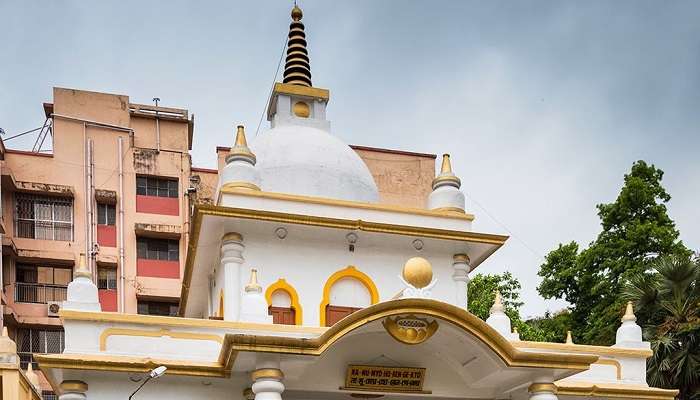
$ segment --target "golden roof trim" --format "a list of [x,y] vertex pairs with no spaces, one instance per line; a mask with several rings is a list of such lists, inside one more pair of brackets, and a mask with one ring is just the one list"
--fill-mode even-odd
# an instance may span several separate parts
[[167,366],[167,375],[177,375],[207,377],[230,377],[230,368],[219,362],[200,362],[185,360],[158,359],[145,357],[79,354],[62,354],[36,354],[35,358],[42,370],[52,368],[120,372],[147,372],[161,365]]
[[[192,234],[189,242],[180,298],[179,316],[184,316],[188,300],[189,288],[191,282],[202,220],[204,215],[230,217],[294,224],[341,229],[422,237],[445,240],[454,240],[467,242],[491,244],[496,245],[487,255],[491,254],[503,245],[509,236],[500,235],[421,227],[335,218],[286,213],[273,211],[257,210],[227,207],[204,204],[195,204],[192,221]],[[231,193],[254,196],[265,197],[271,194],[264,192],[243,191],[235,190]],[[277,199],[296,195],[287,195],[273,194]],[[373,205],[366,203],[347,202],[349,203]],[[477,266],[473,264],[472,270]]]
[[679,392],[678,390],[664,389],[657,388],[638,385],[620,384],[611,384],[576,381],[557,381],[555,384],[558,390],[558,395],[563,396],[583,396],[613,398],[637,399],[650,400],[673,400]]
[[653,355],[652,350],[648,349],[625,348],[575,344],[542,342],[522,341],[514,342],[515,347],[532,349],[553,350],[562,352],[582,354],[592,354],[604,356],[614,356],[640,358],[647,358]]
[[475,337],[492,350],[509,367],[557,368],[582,371],[587,369],[598,360],[598,356],[583,354],[564,354],[544,352],[528,352],[517,349],[506,339],[485,322],[464,309],[450,304],[428,299],[398,299],[379,303],[358,311],[336,323],[320,336],[309,339],[290,337],[226,334],[221,357],[226,350],[231,354],[230,358],[241,351],[318,356],[322,354],[343,337],[363,325],[392,316],[406,314],[427,315],[447,321]]
[[329,100],[330,94],[329,90],[320,88],[303,86],[277,82],[274,86],[273,95],[277,94],[281,94],[292,95],[310,98],[319,99],[327,102]]
[[307,333],[310,334],[321,334],[328,329],[324,327],[318,327],[291,325],[251,323],[228,321],[190,318],[157,316],[133,314],[126,314],[110,312],[97,312],[66,310],[60,310],[59,315],[63,320],[80,321],[87,321],[105,323],[119,323],[158,326],[183,327],[224,329],[233,329],[274,332],[287,332],[291,334]]
[[452,209],[433,210],[383,204],[353,201],[301,195],[274,192],[260,191],[253,192],[225,186],[221,188],[219,195],[226,194],[241,195],[275,200],[292,201],[314,204],[362,209],[400,213],[434,217],[472,221],[474,220],[474,215],[466,213],[459,208],[459,213]]

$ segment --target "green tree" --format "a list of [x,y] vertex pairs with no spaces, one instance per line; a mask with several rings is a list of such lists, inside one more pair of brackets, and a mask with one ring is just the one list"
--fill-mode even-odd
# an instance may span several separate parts
[[642,326],[644,338],[651,342],[654,355],[648,360],[647,371],[649,383],[654,386],[680,390],[678,399],[700,399],[700,259],[692,259],[686,256],[670,256],[660,258],[653,263],[652,273],[643,273],[633,276],[625,288],[625,297],[635,302],[637,311],[638,320]]
[[678,238],[679,234],[674,223],[667,214],[666,204],[671,198],[661,184],[664,172],[643,161],[638,161],[633,164],[630,172],[624,176],[624,184],[616,200],[612,203],[597,205],[602,230],[596,240],[591,243],[588,248],[581,251],[577,243],[561,244],[547,255],[544,263],[540,268],[539,275],[544,278],[537,291],[545,298],[563,298],[571,304],[571,329],[582,343],[605,345],[613,344],[620,317],[624,309],[624,302],[621,296],[623,285],[631,277],[648,269],[649,260],[662,255],[673,254],[686,255],[690,253]]
[[539,341],[552,341],[565,335],[565,329],[560,332],[554,332],[547,329],[553,326],[541,324],[542,327],[521,319],[520,309],[523,304],[520,297],[521,284],[509,271],[501,274],[478,274],[470,280],[468,290],[468,310],[483,320],[487,319],[495,298],[496,289],[501,293],[506,315],[510,318],[513,328],[517,329],[522,340]]

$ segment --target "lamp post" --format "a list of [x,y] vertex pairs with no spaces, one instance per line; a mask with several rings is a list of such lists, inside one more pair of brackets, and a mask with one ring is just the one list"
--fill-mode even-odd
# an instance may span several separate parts
[[155,368],[149,372],[148,376],[146,377],[144,381],[128,398],[130,400],[149,380],[158,378],[164,375],[167,369],[168,368],[164,366],[160,366],[156,368]]

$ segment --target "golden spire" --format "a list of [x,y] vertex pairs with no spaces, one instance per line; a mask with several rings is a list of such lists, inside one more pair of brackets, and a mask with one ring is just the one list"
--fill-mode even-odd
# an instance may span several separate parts
[[243,125],[238,125],[236,133],[235,143],[229,154],[226,158],[227,163],[231,161],[243,159],[255,165],[256,161],[256,156],[252,152],[248,146]]
[[633,305],[632,301],[628,301],[627,305],[626,306],[626,311],[621,321],[623,322],[628,321],[636,321],[636,317],[634,313]]
[[439,186],[448,185],[453,186],[459,189],[461,186],[461,182],[459,178],[453,173],[449,154],[443,154],[443,156],[440,174],[433,180],[432,185],[434,191]]
[[84,253],[81,253],[80,256],[79,260],[79,264],[73,275],[75,277],[73,278],[85,277],[89,279],[92,279],[92,274],[88,268],[86,266],[86,257]]
[[573,344],[572,334],[570,330],[568,330],[567,333],[566,340],[566,344]]
[[292,22],[291,21],[288,37],[286,62],[283,77],[283,83],[308,87],[312,86],[309,56],[308,55],[306,37],[304,30],[304,25],[301,21],[303,14],[302,10],[295,4],[291,12]]
[[258,292],[262,291],[262,287],[259,284],[257,278],[257,269],[251,269],[251,273],[249,282],[245,287],[245,292],[258,291]]
[[442,164],[441,169],[441,174],[450,173],[452,173],[452,168],[449,154],[443,154]]

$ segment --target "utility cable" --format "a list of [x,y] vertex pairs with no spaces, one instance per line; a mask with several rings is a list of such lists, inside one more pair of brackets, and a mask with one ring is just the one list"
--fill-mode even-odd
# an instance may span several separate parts
[[255,132],[255,136],[257,136],[268,105],[273,92],[275,83],[279,72],[282,60],[283,60],[288,41],[288,37],[285,37],[284,43],[282,49],[278,62],[275,73],[273,77],[272,83],[267,97]]

